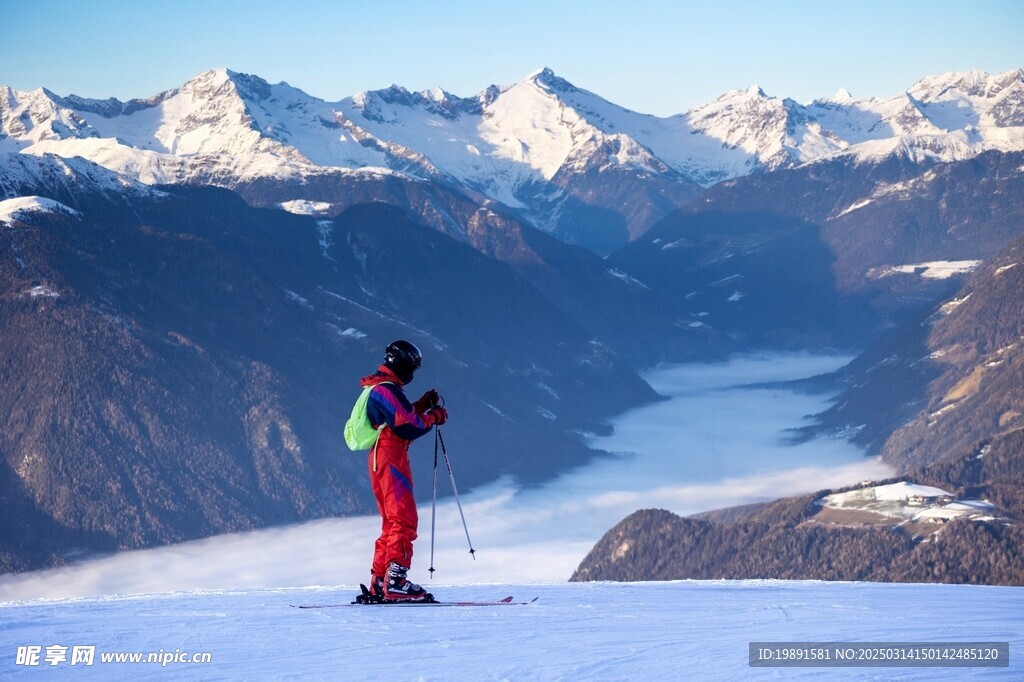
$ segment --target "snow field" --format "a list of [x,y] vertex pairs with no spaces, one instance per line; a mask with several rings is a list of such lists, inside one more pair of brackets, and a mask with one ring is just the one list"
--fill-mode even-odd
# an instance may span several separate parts
[[[491,680],[643,680],[828,679],[855,680],[1020,679],[1024,672],[1019,653],[1024,642],[1024,591],[1017,588],[964,586],[766,581],[663,582],[452,586],[434,588],[440,599],[489,599],[509,595],[540,600],[528,606],[446,608],[351,607],[302,611],[289,605],[303,603],[347,603],[354,594],[354,586],[162,594],[0,604],[0,677],[7,679],[205,679]],[[749,642],[868,642],[1009,641],[1011,664],[1006,668],[749,668]],[[18,666],[15,662],[17,646],[54,646],[96,646],[94,665]],[[210,653],[210,663],[102,663],[99,655],[118,652]]]
[[969,273],[981,265],[982,261],[976,260],[965,260],[963,261],[936,261],[923,263],[899,265],[890,268],[883,272],[881,276],[897,273],[906,274],[918,274],[925,279],[948,279],[954,276]]

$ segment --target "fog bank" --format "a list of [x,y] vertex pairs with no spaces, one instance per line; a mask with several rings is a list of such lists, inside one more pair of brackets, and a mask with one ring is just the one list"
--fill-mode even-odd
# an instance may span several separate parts
[[[807,423],[805,418],[826,408],[830,395],[811,395],[780,388],[758,388],[749,384],[806,378],[839,368],[849,357],[791,354],[739,357],[723,363],[662,367],[644,377],[670,399],[625,413],[614,420],[612,436],[587,438],[591,445],[615,453],[543,485],[522,490],[505,480],[463,495],[462,502],[476,558],[471,557],[456,504],[449,498],[438,504],[433,581],[430,577],[430,490],[420,490],[420,535],[410,577],[444,597],[444,584],[565,581],[598,539],[620,520],[637,509],[658,507],[683,515],[729,506],[759,502],[891,475],[891,469],[844,440],[821,438],[793,446],[787,432]],[[149,550],[127,552],[70,567],[0,578],[0,600],[242,588],[354,585],[367,579],[372,547],[381,525],[377,516],[320,520],[292,526],[223,536]],[[413,466],[428,466],[425,451],[426,445],[413,445]],[[448,453],[458,481],[459,452]],[[439,474],[439,488],[447,492],[447,477]],[[458,429],[457,415],[446,429]]]

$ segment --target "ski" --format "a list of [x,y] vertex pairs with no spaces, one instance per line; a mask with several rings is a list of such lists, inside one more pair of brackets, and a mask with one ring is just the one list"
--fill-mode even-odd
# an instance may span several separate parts
[[318,609],[360,606],[416,607],[431,606],[456,607],[516,605],[528,605],[537,601],[537,597],[527,602],[514,602],[512,595],[499,600],[487,601],[436,601],[431,594],[427,599],[420,601],[408,601],[388,602],[372,599],[366,587],[360,584],[362,593],[353,602],[341,604],[321,604],[291,605],[301,609]]
[[304,609],[320,609],[369,606],[374,607],[476,607],[503,606],[528,605],[536,602],[538,598],[527,601],[515,602],[510,596],[504,599],[492,601],[424,601],[415,602],[411,601],[399,602],[353,602],[341,604],[315,604],[291,605],[297,608]]

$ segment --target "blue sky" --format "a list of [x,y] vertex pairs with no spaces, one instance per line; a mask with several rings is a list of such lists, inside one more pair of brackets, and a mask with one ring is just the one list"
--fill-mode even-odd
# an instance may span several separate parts
[[145,97],[176,87],[203,70],[223,67],[260,76],[271,82],[286,81],[319,98],[333,100],[396,83],[415,91],[439,86],[459,96],[472,96],[491,84],[511,84],[544,65],[571,82],[630,109],[664,116],[682,112],[731,90],[758,84],[769,94],[806,102],[845,87],[858,97],[897,95],[923,76],[947,71],[979,69],[994,73],[1024,66],[1024,3],[1019,0],[907,0],[832,2],[827,0],[613,1],[454,0],[443,2],[400,0],[291,0],[287,2],[220,0],[133,1],[0,0],[0,83],[24,90],[43,86],[59,94],[120,98]]

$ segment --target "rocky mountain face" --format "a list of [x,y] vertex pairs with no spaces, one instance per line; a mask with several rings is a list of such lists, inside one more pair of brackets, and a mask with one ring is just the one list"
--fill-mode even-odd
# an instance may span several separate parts
[[[81,175],[65,186],[46,186],[47,198],[0,201],[0,364],[4,379],[0,402],[4,518],[7,570],[60,561],[70,551],[138,547],[309,518],[371,511],[364,455],[344,451],[341,431],[362,376],[378,366],[385,341],[405,336],[422,345],[428,358],[410,393],[436,386],[449,397],[449,411],[462,424],[447,444],[459,461],[459,483],[468,488],[507,474],[524,481],[543,479],[594,456],[575,436],[577,430],[600,430],[602,417],[658,397],[615,354],[507,265],[415,221],[401,210],[380,203],[357,206],[330,220],[251,208],[227,190],[173,187],[151,193],[106,195]],[[417,466],[418,484],[429,486],[429,466]]]

